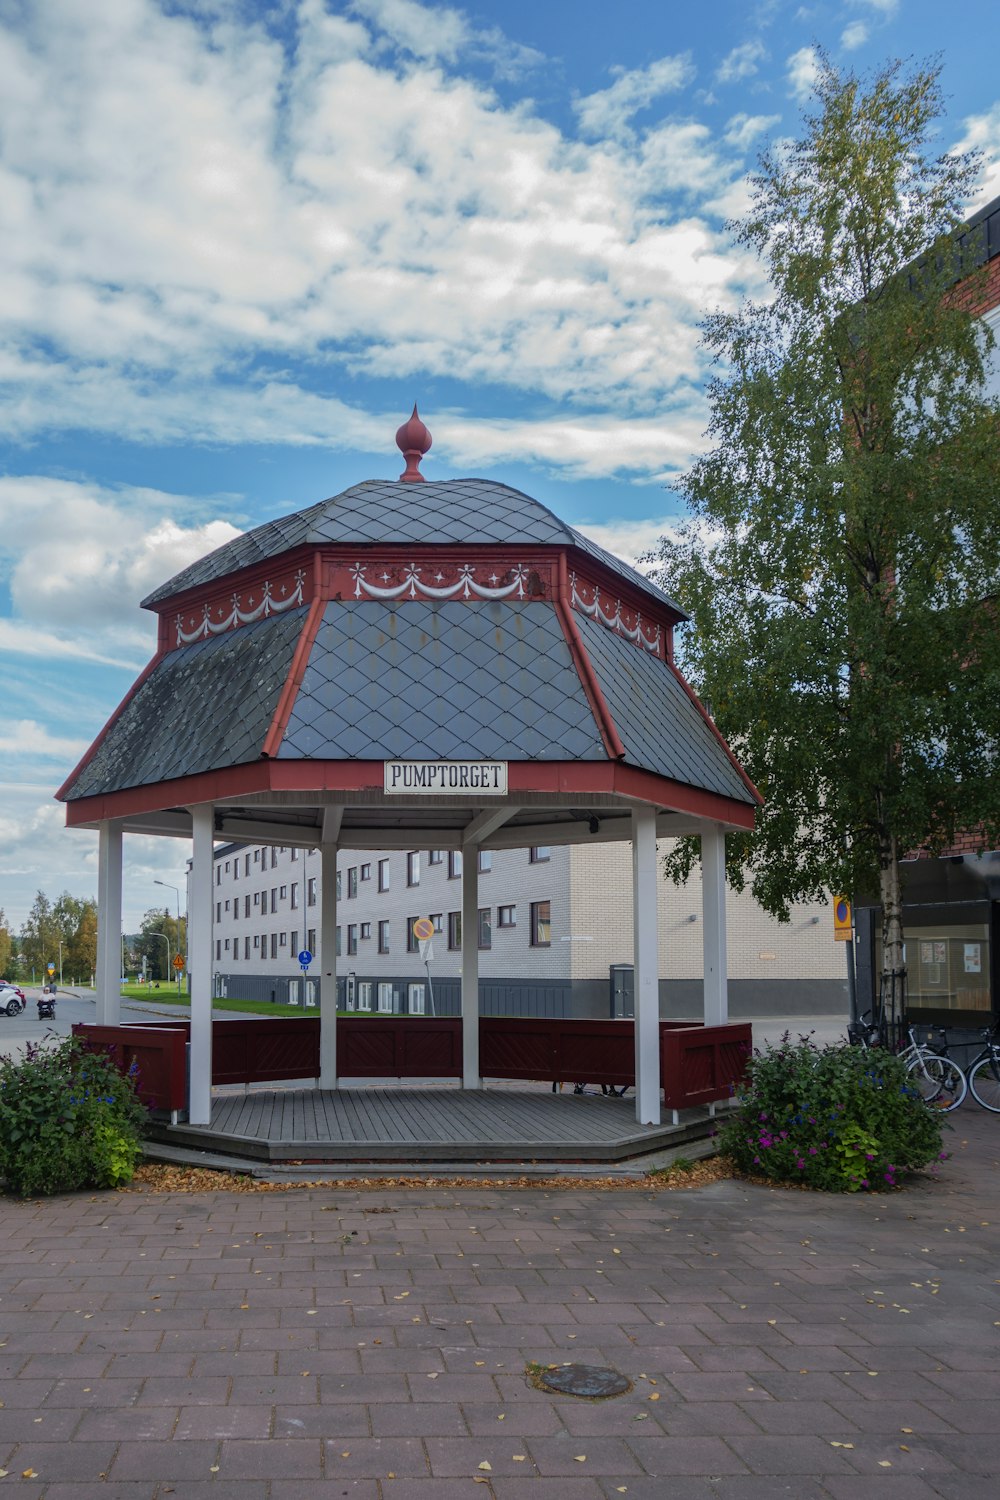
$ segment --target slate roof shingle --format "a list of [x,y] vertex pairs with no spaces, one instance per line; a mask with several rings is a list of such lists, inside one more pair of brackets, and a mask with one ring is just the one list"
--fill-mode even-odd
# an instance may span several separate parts
[[153,607],[175,595],[303,545],[342,544],[478,545],[491,543],[514,544],[575,545],[643,593],[672,610],[681,619],[688,618],[680,606],[642,574],[559,519],[540,502],[498,481],[469,478],[401,485],[398,481],[367,480],[302,510],[251,529],[188,567],[142,600],[144,607]]

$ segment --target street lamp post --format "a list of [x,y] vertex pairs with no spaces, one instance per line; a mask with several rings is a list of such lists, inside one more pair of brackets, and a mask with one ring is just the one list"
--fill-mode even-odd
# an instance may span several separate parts
[[[180,919],[180,895],[179,888],[172,886],[171,884],[158,879],[154,879],[154,883],[175,891],[177,907],[177,953],[180,953],[181,936]],[[176,972],[178,997],[181,997],[181,972],[179,967]]]
[[167,944],[168,972],[170,967],[170,961],[171,953],[169,939],[166,934],[153,931],[146,934],[146,936],[150,936],[162,939]]

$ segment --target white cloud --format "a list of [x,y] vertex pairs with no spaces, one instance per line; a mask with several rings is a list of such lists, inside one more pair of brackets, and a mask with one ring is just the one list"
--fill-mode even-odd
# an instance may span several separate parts
[[662,536],[674,534],[677,522],[676,514],[644,520],[612,520],[607,522],[579,523],[576,528],[600,546],[636,566],[640,557],[652,551]]
[[365,19],[372,22],[398,45],[418,58],[453,62],[470,40],[469,24],[461,12],[445,6],[426,7],[413,0],[351,0],[350,9]]
[[799,101],[803,102],[808,99],[812,92],[819,74],[819,61],[815,48],[807,46],[799,49],[787,59],[787,75],[790,93]]
[[627,133],[633,115],[651,104],[663,94],[681,89],[693,79],[695,71],[689,53],[659,59],[645,68],[633,70],[611,69],[618,74],[614,83],[605,89],[578,99],[574,105],[582,131],[589,136],[601,138],[617,138]]
[[32,475],[0,478],[0,562],[5,558],[13,615],[0,623],[0,646],[7,652],[36,657],[84,660],[131,668],[147,659],[155,645],[155,617],[138,609],[140,598],[191,562],[237,534],[237,528],[220,519],[180,523],[174,518],[195,508],[191,499],[138,488],[112,490],[93,484]]
[[756,74],[760,64],[767,56],[767,50],[760,41],[751,41],[735,47],[729,52],[716,71],[715,78],[718,83],[723,84],[743,80]]
[[[735,176],[704,125],[670,120],[634,138],[623,128],[634,112],[691,75],[687,58],[664,58],[578,103],[582,118],[619,137],[590,146],[567,138],[524,103],[508,107],[474,79],[446,75],[439,65],[398,67],[378,53],[375,17],[401,31],[422,8],[365,2],[348,17],[328,15],[319,0],[289,5],[297,46],[287,50],[258,23],[205,21],[140,0],[92,8],[67,0],[38,0],[22,32],[0,39],[0,192],[10,227],[0,243],[0,426],[17,438],[76,427],[149,440],[355,443],[371,422],[366,413],[317,394],[325,366],[357,377],[455,373],[625,415],[663,403],[700,368],[690,331],[708,303],[740,294],[741,260],[710,233],[692,265],[662,258],[678,248],[663,215],[664,194],[683,190],[693,207],[726,194]],[[485,45],[455,10],[448,47]],[[288,371],[305,360],[311,367],[309,392]],[[679,363],[655,352],[676,345],[685,351]]]
[[18,758],[29,755],[33,762],[42,759],[54,759],[63,764],[77,762],[88,748],[88,740],[53,735],[43,724],[31,719],[9,720],[4,722],[4,758]]
[[964,120],[965,134],[953,149],[958,153],[974,149],[981,151],[985,159],[984,171],[977,188],[972,208],[980,208],[1000,194],[1000,103],[996,103],[986,112],[968,117]]
[[869,29],[866,23],[862,21],[856,21],[850,23],[844,30],[841,36],[841,45],[848,51],[857,49],[866,43],[869,37]]
[[758,138],[780,122],[780,115],[749,115],[745,113],[738,113],[730,118],[726,125],[724,137],[726,143],[742,151],[747,150]]

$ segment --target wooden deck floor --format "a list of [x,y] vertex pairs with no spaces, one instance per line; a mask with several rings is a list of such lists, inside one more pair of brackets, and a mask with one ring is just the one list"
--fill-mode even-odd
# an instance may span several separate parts
[[211,1126],[157,1125],[153,1139],[180,1146],[264,1161],[381,1162],[612,1162],[650,1153],[704,1130],[705,1111],[692,1111],[679,1125],[641,1126],[635,1120],[635,1099],[506,1088],[469,1091],[453,1087],[366,1086],[325,1091],[299,1088],[258,1090],[214,1097]]

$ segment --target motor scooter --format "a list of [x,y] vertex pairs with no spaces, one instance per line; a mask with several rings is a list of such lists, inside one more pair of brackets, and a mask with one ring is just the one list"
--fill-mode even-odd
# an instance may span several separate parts
[[44,991],[37,1001],[38,1020],[47,1019],[54,1019],[55,1013],[55,996],[54,992]]

